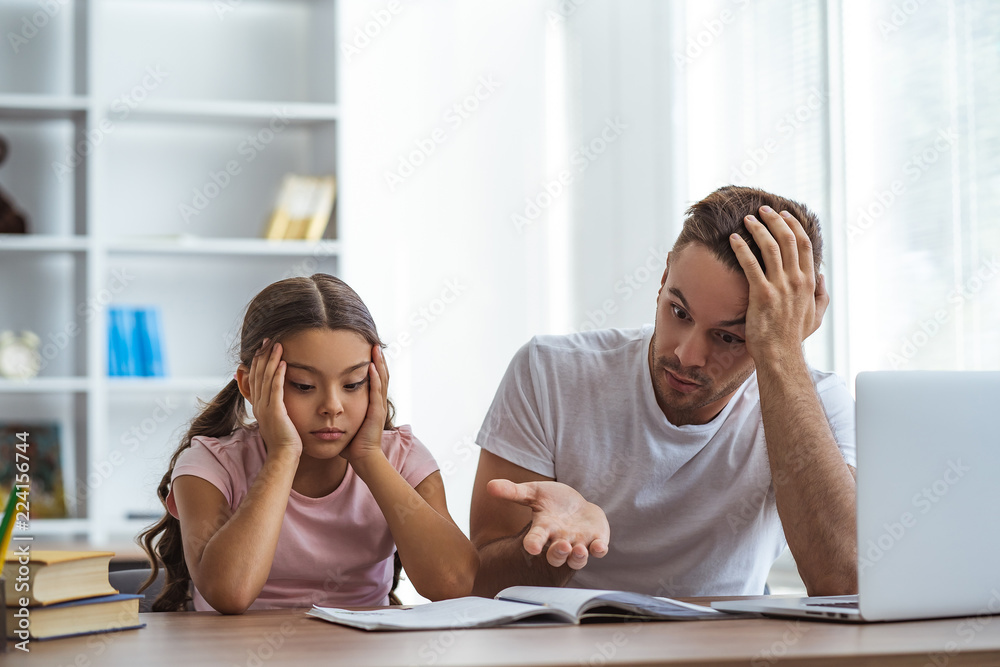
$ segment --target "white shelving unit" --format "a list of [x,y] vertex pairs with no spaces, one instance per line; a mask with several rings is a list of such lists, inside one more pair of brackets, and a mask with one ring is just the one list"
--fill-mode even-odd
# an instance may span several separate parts
[[[336,0],[249,0],[216,3],[199,0],[66,0],[16,50],[0,57],[0,132],[11,146],[8,160],[0,170],[0,184],[29,218],[29,235],[0,235],[0,329],[32,330],[42,337],[44,367],[39,377],[28,381],[0,380],[0,421],[58,421],[62,427],[62,462],[73,513],[67,519],[33,520],[30,531],[41,536],[87,539],[94,546],[130,538],[161,511],[154,490],[200,399],[210,399],[234,372],[230,352],[246,302],[265,285],[287,276],[337,271],[341,248],[334,219],[321,242],[269,242],[261,237],[284,173],[338,174]],[[155,305],[161,309],[167,378],[107,378],[106,307],[115,304]],[[0,23],[8,27],[43,22],[36,0],[5,0],[0,7]]]

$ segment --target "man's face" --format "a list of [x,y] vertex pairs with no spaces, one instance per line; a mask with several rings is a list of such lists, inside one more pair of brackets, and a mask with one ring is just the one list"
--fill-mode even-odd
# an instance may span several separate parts
[[693,243],[670,253],[657,301],[655,327],[649,357],[654,392],[658,404],[669,421],[676,425],[706,423],[721,411],[736,390],[753,373],[754,365],[745,345],[745,318],[749,292],[748,283],[742,271],[731,270],[701,244]]

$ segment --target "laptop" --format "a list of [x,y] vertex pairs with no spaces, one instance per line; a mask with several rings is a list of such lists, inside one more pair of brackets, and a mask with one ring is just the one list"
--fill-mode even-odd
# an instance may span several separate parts
[[781,598],[712,602],[712,608],[735,612],[753,612],[777,616],[857,622],[913,620],[1000,613],[1000,372],[954,371],[881,371],[859,373],[856,380],[858,585],[858,595],[815,598]]

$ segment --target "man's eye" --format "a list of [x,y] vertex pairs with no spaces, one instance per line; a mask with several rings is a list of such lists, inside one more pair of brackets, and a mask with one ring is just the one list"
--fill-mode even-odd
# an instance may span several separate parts
[[687,313],[676,305],[672,306],[674,315],[679,319],[686,320],[684,319],[689,319]]
[[719,337],[721,341],[727,344],[740,344],[744,342],[741,339],[731,334],[727,333],[720,333]]

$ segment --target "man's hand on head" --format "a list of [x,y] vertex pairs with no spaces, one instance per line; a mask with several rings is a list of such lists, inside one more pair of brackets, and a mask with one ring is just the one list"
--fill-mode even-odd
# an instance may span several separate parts
[[760,265],[747,243],[738,235],[731,235],[730,243],[749,282],[749,301],[746,320],[746,337],[747,349],[756,362],[794,352],[800,352],[802,341],[819,328],[830,300],[822,275],[816,276],[811,241],[799,221],[786,211],[778,213],[765,206],[760,209],[760,220],[754,216],[746,216],[745,224],[761,250],[765,266]]
[[555,568],[567,564],[571,569],[578,570],[585,566],[590,555],[601,559],[607,552],[610,536],[610,528],[605,514],[601,508],[587,501],[578,492],[567,485],[554,481],[528,482],[517,484],[505,479],[494,479],[487,484],[487,491],[493,496],[509,500],[530,508],[532,512],[532,524],[523,540],[524,549],[531,555],[540,555],[547,545],[546,561]]

